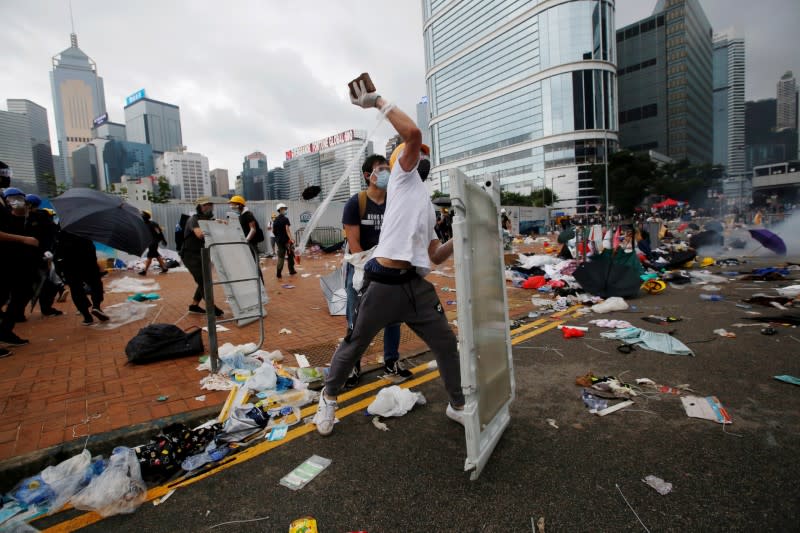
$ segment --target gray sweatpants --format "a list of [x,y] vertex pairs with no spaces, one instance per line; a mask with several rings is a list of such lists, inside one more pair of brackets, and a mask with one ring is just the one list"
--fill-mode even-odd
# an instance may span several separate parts
[[463,406],[465,402],[461,385],[460,362],[456,337],[448,322],[441,304],[431,283],[422,278],[416,278],[403,284],[393,285],[365,280],[356,310],[353,329],[336,350],[326,379],[324,392],[329,396],[337,396],[354,366],[369,346],[375,336],[389,324],[404,322],[425,342],[435,355],[440,373],[452,405],[458,407]]

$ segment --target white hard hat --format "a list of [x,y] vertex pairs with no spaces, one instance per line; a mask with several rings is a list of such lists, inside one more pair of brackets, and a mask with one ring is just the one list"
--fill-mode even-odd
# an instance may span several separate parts
[[501,209],[500,213],[503,214],[507,213],[506,212],[506,209],[505,208],[501,208]]
[[276,210],[279,211],[284,208],[288,209],[288,207],[283,203],[278,203],[276,207]]

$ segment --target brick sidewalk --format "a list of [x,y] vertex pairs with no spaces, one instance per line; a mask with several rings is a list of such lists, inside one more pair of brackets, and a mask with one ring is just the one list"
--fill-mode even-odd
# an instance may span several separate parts
[[[66,312],[63,316],[44,318],[38,309],[14,330],[19,336],[31,339],[30,345],[13,349],[14,355],[0,361],[0,460],[25,454],[77,439],[219,404],[226,398],[227,392],[211,392],[200,389],[199,380],[207,374],[195,370],[199,360],[193,357],[136,366],[127,364],[124,347],[140,328],[155,320],[161,323],[175,323],[182,328],[205,325],[205,316],[185,314],[195,284],[188,273],[174,272],[167,275],[150,274],[148,278],[159,282],[161,298],[144,319],[112,330],[82,326],[70,300],[55,306]],[[261,260],[270,300],[266,310],[264,350],[281,350],[288,365],[295,365],[294,353],[305,353],[313,366],[324,366],[329,362],[338,341],[345,333],[345,317],[329,315],[317,276],[326,274],[341,261],[341,255],[305,256],[296,276],[275,277],[274,259]],[[440,291],[442,287],[455,288],[452,260],[440,267],[446,276],[432,274],[428,279],[435,284],[450,321],[456,317],[456,306],[444,302],[456,299],[454,293]],[[258,325],[254,323],[241,328],[229,323],[230,331],[218,333],[219,345],[228,342],[238,344],[258,341]],[[508,292],[511,317],[526,313],[530,307],[530,292],[511,288]],[[404,325],[400,349],[402,358],[420,354],[427,347]],[[365,367],[376,365],[382,360],[382,339],[377,337],[364,360]],[[105,307],[124,301],[129,294],[106,293]],[[104,283],[125,276],[141,279],[133,272],[110,272]],[[227,312],[221,287],[216,287],[215,300]],[[278,334],[282,328],[291,329],[291,335]],[[167,396],[167,401],[158,401],[159,396]],[[208,348],[207,336],[204,332],[204,345]],[[195,400],[205,394],[205,401]]]

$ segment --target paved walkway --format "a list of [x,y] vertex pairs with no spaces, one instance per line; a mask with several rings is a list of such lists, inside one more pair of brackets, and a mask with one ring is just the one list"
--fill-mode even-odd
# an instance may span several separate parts
[[[45,318],[36,310],[14,332],[31,340],[30,345],[13,349],[14,355],[0,361],[0,461],[75,440],[140,423],[222,404],[228,392],[211,392],[200,389],[199,380],[207,374],[196,370],[199,361],[194,357],[137,366],[127,364],[124,347],[140,328],[152,322],[175,323],[183,328],[205,325],[205,316],[185,314],[194,285],[188,272],[173,272],[167,275],[151,274],[147,277],[160,283],[160,298],[144,319],[113,329],[83,326],[70,301],[56,306],[66,312],[63,316]],[[275,277],[274,259],[261,260],[270,299],[267,309],[264,350],[281,350],[289,366],[295,364],[293,353],[305,353],[312,365],[323,366],[329,362],[338,341],[345,333],[345,317],[329,315],[317,276],[326,274],[339,264],[342,255],[317,255],[304,258],[296,276]],[[456,316],[455,295],[440,289],[456,287],[451,260],[440,268],[442,275],[432,274],[429,278],[437,287],[449,318]],[[228,324],[232,330],[218,334],[219,343],[230,342],[236,344],[258,341],[258,327],[255,323],[241,328]],[[509,288],[510,316],[526,314],[530,308],[530,291]],[[411,357],[425,350],[425,344],[403,325],[401,340],[401,358]],[[365,357],[364,366],[378,365],[382,358],[382,340],[378,337]],[[125,301],[129,294],[107,293],[104,308]],[[110,272],[105,279],[106,287],[113,280],[123,277],[140,278],[135,272]],[[227,312],[221,287],[216,289],[215,299]],[[283,327],[292,330],[291,334],[278,334]],[[206,333],[203,344],[208,347]]]

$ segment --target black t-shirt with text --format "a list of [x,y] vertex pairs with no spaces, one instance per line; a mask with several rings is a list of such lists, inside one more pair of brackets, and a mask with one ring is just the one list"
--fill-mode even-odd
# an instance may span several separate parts
[[360,216],[359,207],[359,194],[354,194],[347,202],[344,207],[342,219],[342,223],[346,225],[360,225],[360,245],[363,250],[367,250],[378,244],[381,228],[386,207],[385,201],[383,204],[377,204],[367,196],[365,214],[363,220]]

